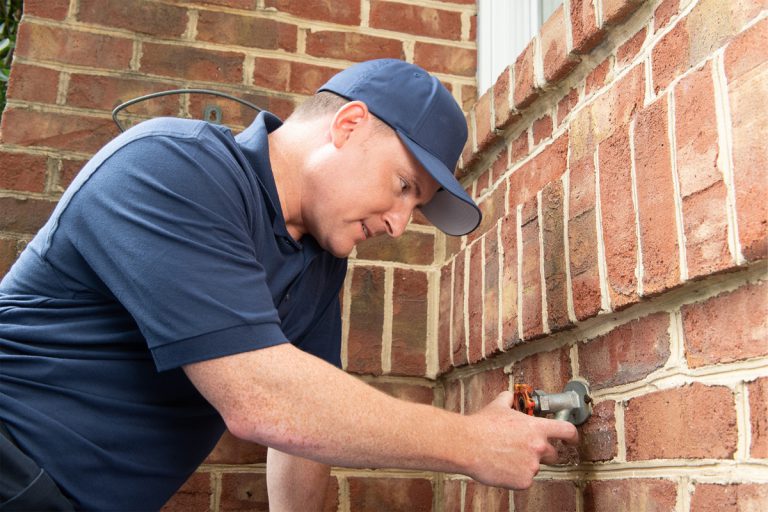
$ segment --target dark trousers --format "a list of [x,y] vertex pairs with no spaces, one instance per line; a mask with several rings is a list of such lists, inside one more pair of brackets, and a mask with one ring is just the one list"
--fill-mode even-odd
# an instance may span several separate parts
[[74,511],[73,505],[65,498],[56,484],[44,470],[18,448],[4,425],[0,421],[0,512],[47,512]]

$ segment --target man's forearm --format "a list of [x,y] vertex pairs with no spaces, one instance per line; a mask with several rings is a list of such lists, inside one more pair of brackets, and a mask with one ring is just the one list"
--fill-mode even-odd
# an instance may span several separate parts
[[268,452],[267,463],[267,484],[269,499],[269,507],[271,512],[288,512],[300,510],[323,510],[329,480],[330,466],[307,459],[298,457],[270,448]]

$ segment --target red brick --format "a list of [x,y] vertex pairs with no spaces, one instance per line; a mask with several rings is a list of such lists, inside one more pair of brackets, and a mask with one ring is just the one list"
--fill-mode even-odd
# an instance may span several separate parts
[[458,413],[462,413],[463,409],[463,405],[462,382],[459,380],[454,380],[445,382],[444,387],[445,392],[444,405],[445,410]]
[[240,439],[232,435],[229,431],[225,432],[213,450],[208,456],[205,461],[206,464],[255,464],[266,463],[267,457],[267,447]]
[[544,259],[543,263],[546,288],[547,310],[547,318],[550,331],[555,332],[571,325],[568,316],[568,294],[566,272],[564,232],[564,193],[561,180],[556,180],[546,185],[542,192],[542,217],[543,253]]
[[539,89],[535,75],[534,67],[535,49],[535,37],[517,58],[514,65],[514,77],[513,100],[514,106],[518,109],[524,108],[531,104],[539,95]]
[[265,8],[273,8],[294,15],[300,18],[304,18],[348,25],[359,26],[361,21],[360,12],[360,2],[356,0],[342,0],[331,2],[324,0],[306,0],[301,2],[297,2],[292,0],[265,0]]
[[639,381],[664,365],[670,356],[670,315],[662,311],[627,323],[615,328],[608,333],[600,336],[579,347],[579,356],[580,372],[589,382],[594,390]]
[[764,135],[768,129],[768,118],[760,114],[768,103],[768,67],[762,50],[768,42],[768,20],[763,20],[735,39],[727,48],[725,54],[725,69],[728,80],[728,93],[731,111],[731,120],[733,132],[733,172],[734,176],[739,240],[744,257],[749,260],[768,258],[768,203],[764,200],[768,195],[768,182],[764,171],[768,166],[768,149],[764,142]]
[[590,72],[586,79],[585,94],[588,97],[608,83],[608,75],[611,69],[611,57],[609,56]]
[[0,130],[2,134],[2,142],[10,144],[60,149],[90,153],[95,152],[118,133],[118,129],[110,119],[95,117],[87,117],[69,114],[40,112],[13,108],[6,108],[2,118],[2,126]]
[[730,362],[768,355],[768,315],[755,313],[768,311],[768,285],[760,283],[746,285],[734,291],[721,294],[702,302],[686,305],[681,308],[685,341],[686,355],[689,367],[694,368],[714,364]]
[[477,63],[477,58],[476,51],[472,49],[453,47],[435,44],[421,42],[417,41],[415,45],[414,54],[414,63],[431,72],[443,73],[469,77],[474,77],[476,73]]
[[70,0],[23,0],[23,12],[25,15],[58,20],[63,20],[65,19],[69,9]]
[[239,84],[243,82],[243,65],[244,55],[237,52],[217,51],[183,46],[159,44],[146,42],[143,45],[140,68],[143,73],[193,80],[214,81],[228,83]]
[[566,24],[564,8],[561,4],[544,23],[540,30],[544,80],[549,83],[555,83],[561,80],[571,72],[580,61],[578,57],[569,53],[566,40]]
[[463,494],[462,489],[462,480],[445,480],[443,483],[443,490],[442,494],[443,498],[443,512],[464,512],[462,508],[462,498]]
[[[125,77],[96,76],[77,73],[72,73],[70,77],[67,91],[66,102],[69,106],[110,111],[120,104],[131,99],[144,95],[171,89],[168,84],[141,79],[136,79]],[[168,95],[140,102],[123,110],[120,117],[128,114],[157,117],[178,115],[182,96],[178,95]]]
[[577,319],[582,320],[596,315],[601,309],[601,291],[598,264],[598,245],[595,206],[595,175],[594,160],[590,155],[570,164],[569,216],[568,225],[570,267],[574,310]]
[[486,192],[489,186],[491,178],[491,168],[487,168],[475,181],[475,189],[476,191],[473,198],[476,201]]
[[655,45],[652,52],[653,83],[656,92],[667,87],[674,79],[689,68],[690,37],[687,30],[686,20],[682,20]]
[[38,25],[28,21],[20,26],[18,36],[15,56],[36,61],[52,61],[58,65],[65,64],[71,64],[102,69],[110,69],[127,70],[133,53],[133,41],[127,38],[114,37],[101,34],[88,33],[65,28]]
[[356,33],[325,30],[308,31],[306,41],[306,50],[307,54],[318,57],[342,59],[354,61],[362,61],[377,58],[385,58],[404,59],[403,43],[398,40]]
[[672,17],[676,15],[679,11],[679,4],[680,0],[662,0],[654,12],[654,27],[657,32],[664,28],[668,24]]
[[675,87],[676,165],[682,200],[684,228],[689,278],[703,276],[728,267],[731,261],[727,241],[728,232],[726,213],[726,192],[718,162],[719,151],[712,76],[710,67],[706,66],[683,78]]
[[357,246],[357,259],[370,260],[389,261],[420,265],[428,265],[433,263],[434,257],[435,236],[431,233],[412,231],[407,231],[397,238],[385,237],[375,237]]
[[501,392],[509,390],[509,376],[505,374],[503,368],[493,369],[472,375],[465,382],[465,391],[464,414],[470,414],[475,413],[494,400]]
[[188,19],[186,8],[146,1],[134,2],[126,2],[122,0],[80,0],[77,11],[77,19],[82,22],[127,30],[138,33],[168,38],[179,38],[185,32]]
[[532,199],[524,203],[522,221],[522,280],[521,284],[522,290],[522,303],[520,307],[522,314],[522,337],[526,339],[538,337],[544,334],[542,311],[542,296],[540,268],[540,260],[539,219],[536,199]]
[[486,235],[484,243],[485,258],[483,303],[484,307],[483,332],[485,343],[485,358],[499,351],[499,293],[500,271],[499,244],[497,232],[494,228]]
[[658,479],[631,478],[629,479],[617,480],[593,481],[587,482],[583,492],[583,512],[599,512],[603,511],[620,512],[634,512],[638,511],[651,512],[672,512],[676,510],[677,490],[677,482]]
[[519,341],[518,324],[518,266],[517,233],[517,212],[513,211],[501,221],[501,242],[503,253],[501,279],[502,293],[501,298],[502,344],[503,348],[508,349]]
[[606,24],[616,24],[622,22],[634,12],[646,0],[602,0],[603,10],[603,22]]
[[52,104],[56,103],[59,80],[59,72],[56,70],[30,65],[18,61],[13,64],[7,90],[7,98],[11,98],[17,100]]
[[396,375],[423,376],[426,372],[427,317],[428,309],[428,281],[426,273],[418,270],[394,269],[392,308],[393,308],[392,331],[391,374]]
[[469,511],[498,512],[509,512],[509,491],[499,488],[486,486],[471,480],[467,482],[465,501],[465,510]]
[[482,277],[483,257],[483,248],[481,240],[473,244],[469,249],[470,262],[468,279],[469,283],[467,306],[468,309],[467,314],[469,320],[468,335],[467,341],[468,345],[468,356],[470,365],[476,363],[482,359],[484,354],[482,342],[482,336],[484,327],[483,322],[483,281]]
[[453,293],[452,342],[453,361],[455,367],[461,366],[467,363],[467,334],[465,328],[464,287],[465,279],[465,251],[459,252],[454,261]]
[[747,384],[748,396],[749,396],[751,431],[751,440],[750,453],[751,457],[764,459],[768,458],[768,378],[763,377]]
[[381,360],[384,313],[384,269],[379,267],[368,267],[356,266],[352,271],[351,296],[348,342],[348,366],[346,370],[356,373],[367,373],[377,375],[381,374]]
[[567,133],[560,136],[547,146],[533,158],[518,169],[510,177],[510,186],[508,207],[512,209],[536,196],[537,192],[550,182],[560,178],[566,170],[568,158],[569,135]]
[[552,136],[553,128],[553,123],[552,116],[548,113],[534,121],[532,128],[533,134],[533,142],[534,146],[538,145],[543,140]]
[[373,28],[378,28],[422,36],[433,37],[442,39],[461,40],[461,14],[458,12],[388,1],[374,0],[371,2],[369,26]]
[[506,130],[520,117],[510,103],[510,92],[511,66],[508,66],[499,76],[493,86],[494,126],[495,130]]
[[511,162],[514,163],[525,158],[529,155],[528,128],[519,134],[509,145]]
[[266,475],[262,473],[224,473],[221,478],[221,494],[220,509],[225,510],[269,511],[269,509],[266,480]]
[[601,402],[593,406],[592,413],[587,422],[579,428],[579,456],[581,461],[598,462],[613,460],[618,455],[618,446],[615,413],[615,402],[610,400]]
[[23,191],[42,193],[45,188],[47,165],[48,157],[41,155],[36,155],[21,153],[12,153],[0,150],[0,161],[2,161],[3,166],[0,172],[0,189]]
[[[638,109],[642,108],[645,92],[645,82],[644,67],[642,63],[635,66],[621,78],[615,81],[607,93],[602,94],[594,103],[591,109],[592,121],[594,125],[594,143],[601,143],[616,132],[625,130],[631,119]],[[584,156],[582,154],[574,157],[578,159]]]
[[680,283],[679,251],[675,213],[675,193],[672,175],[670,142],[668,134],[668,116],[667,98],[665,95],[638,113],[634,136],[637,196],[638,203],[643,272],[643,295],[651,295],[665,291]]
[[515,491],[513,494],[515,512],[535,512],[544,511],[573,512],[577,512],[578,488],[575,482],[556,480],[536,480],[529,489],[522,491]]
[[350,506],[351,510],[363,512],[373,512],[381,510],[411,512],[432,512],[433,490],[431,480],[419,478],[372,478],[348,477]]
[[67,159],[61,158],[61,166],[55,186],[57,189],[62,191],[68,187],[82,168],[87,162],[87,160],[71,159]]
[[438,338],[437,342],[439,370],[441,374],[447,371],[451,365],[451,342],[450,337],[451,315],[451,292],[453,288],[452,277],[452,265],[450,262],[442,267],[440,274],[439,316],[438,329]]
[[[197,119],[206,119],[206,108],[216,106],[221,110],[220,123],[229,127],[242,128],[248,127],[258,114],[254,109],[235,101],[225,98],[220,98],[212,95],[192,93],[188,97],[188,111],[190,116]],[[274,113],[275,100],[280,99],[264,95],[248,93],[237,90],[232,91],[223,91],[254,104],[264,110],[268,110]],[[224,89],[219,86],[219,90]]]
[[0,237],[0,280],[8,271],[16,260],[20,252],[19,247],[20,243],[18,239],[12,238]]
[[482,214],[482,219],[480,224],[476,230],[467,236],[467,244],[471,243],[481,237],[482,235],[495,228],[499,219],[504,216],[505,210],[505,200],[506,188],[502,186],[498,186],[490,195],[487,195],[483,201],[478,201]]
[[526,383],[537,389],[541,389],[550,392],[561,392],[566,384],[572,377],[569,346],[547,352],[540,352],[527,357],[515,363],[512,368],[513,379],[515,384]]
[[331,77],[339,72],[338,69],[297,62],[292,62],[291,67],[290,79],[288,82],[288,92],[304,94],[313,94],[321,86],[328,81]]
[[415,385],[404,383],[390,382],[372,381],[370,385],[389,395],[404,401],[429,405],[432,405],[434,401],[434,389],[428,386]]
[[163,512],[175,512],[206,511],[210,509],[211,499],[213,493],[210,473],[197,472],[192,474],[186,482],[164,506],[161,510]]
[[[735,453],[737,441],[736,412],[733,394],[728,388],[720,386],[707,386],[697,383],[681,387],[657,392],[628,400],[625,413],[627,461],[659,459],[731,459]],[[717,404],[717,414],[705,414],[702,410],[703,404]]]
[[557,125],[560,126],[563,122],[564,118],[568,116],[574,107],[578,104],[579,98],[579,93],[578,89],[574,88],[568,94],[562,98],[558,104],[557,113]]
[[646,40],[647,28],[643,27],[632,37],[618,48],[616,56],[617,60],[617,67],[621,68],[632,62],[639,53],[643,46]]
[[295,25],[258,17],[238,15],[215,11],[201,10],[198,18],[196,40],[222,44],[228,44],[256,48],[274,50],[284,50],[292,53],[296,51],[298,29]]
[[622,308],[638,299],[636,271],[637,261],[637,243],[635,227],[635,214],[632,200],[631,177],[630,173],[631,165],[630,149],[627,128],[623,127],[599,146],[600,185],[600,194],[603,234],[610,297],[614,309]]
[[690,509],[691,512],[735,512],[758,511],[764,509],[768,501],[768,486],[761,484],[740,483],[734,484],[714,484],[698,483],[692,493]]
[[461,85],[461,96],[462,100],[461,102],[462,110],[466,112],[470,111],[477,99],[478,95],[477,88],[471,85]]
[[491,109],[491,105],[493,98],[493,90],[489,88],[478,100],[474,107],[476,128],[475,133],[476,146],[478,151],[484,151],[492,144],[499,140],[499,136],[494,128]]
[[280,91],[287,91],[289,87],[289,82],[291,75],[291,63],[285,60],[256,57],[254,63],[253,82],[255,86]]
[[605,35],[605,31],[597,26],[597,16],[595,10],[595,0],[571,0],[570,9],[571,17],[570,21],[572,29],[573,45],[573,51],[583,54],[588,53],[604,39]]

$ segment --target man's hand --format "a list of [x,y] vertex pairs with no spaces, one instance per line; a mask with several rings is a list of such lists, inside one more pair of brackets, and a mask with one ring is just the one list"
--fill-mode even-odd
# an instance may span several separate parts
[[540,418],[529,416],[512,409],[513,401],[513,394],[507,391],[502,393],[492,402],[476,413],[467,417],[472,429],[482,438],[476,445],[476,457],[466,474],[486,485],[516,489],[524,489],[530,486],[539,469],[541,463],[550,464],[557,462],[557,450],[552,444],[553,440],[559,439],[571,444],[578,443],[578,432],[573,424],[563,421]]

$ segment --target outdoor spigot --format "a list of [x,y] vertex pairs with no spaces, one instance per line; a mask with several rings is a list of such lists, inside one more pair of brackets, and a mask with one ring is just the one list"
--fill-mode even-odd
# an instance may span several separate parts
[[577,426],[583,424],[591,415],[591,399],[587,382],[582,380],[572,380],[566,384],[563,393],[547,393],[541,390],[534,390],[529,384],[515,384],[514,391],[513,408],[529,415],[543,417],[553,413],[555,419],[568,421]]

